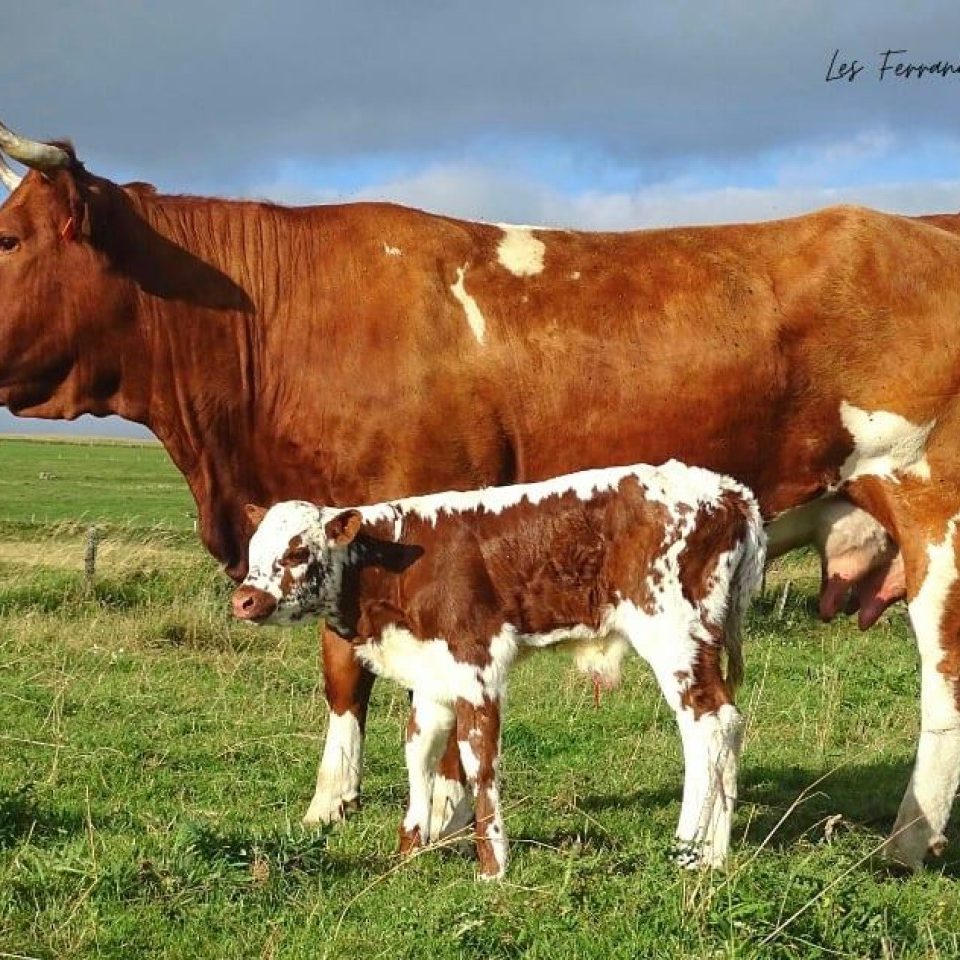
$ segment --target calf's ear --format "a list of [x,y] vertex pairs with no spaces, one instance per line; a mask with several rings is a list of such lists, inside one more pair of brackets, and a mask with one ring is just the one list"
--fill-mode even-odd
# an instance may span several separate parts
[[244,506],[245,514],[251,528],[255,531],[259,526],[267,512],[267,508],[262,507],[257,505],[248,503]]
[[329,541],[338,546],[344,546],[350,543],[358,534],[362,521],[361,514],[356,510],[345,510],[338,514],[325,524],[325,533]]

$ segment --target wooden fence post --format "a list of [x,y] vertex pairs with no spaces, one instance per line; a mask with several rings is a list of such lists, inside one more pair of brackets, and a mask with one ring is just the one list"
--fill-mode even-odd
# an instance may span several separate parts
[[96,571],[96,566],[97,548],[100,537],[100,532],[96,526],[89,526],[87,534],[84,558],[84,566],[86,582],[88,588],[92,586]]

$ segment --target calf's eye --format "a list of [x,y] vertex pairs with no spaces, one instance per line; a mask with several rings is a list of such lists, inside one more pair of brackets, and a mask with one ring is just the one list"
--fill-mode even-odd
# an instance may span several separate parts
[[286,553],[284,557],[284,564],[290,566],[296,566],[306,564],[309,560],[309,550],[304,547],[291,550]]
[[10,253],[14,251],[20,246],[20,239],[11,235],[0,235],[0,253]]

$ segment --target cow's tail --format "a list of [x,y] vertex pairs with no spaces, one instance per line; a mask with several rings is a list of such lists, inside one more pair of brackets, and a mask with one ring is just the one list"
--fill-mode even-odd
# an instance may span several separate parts
[[766,558],[767,540],[759,507],[752,494],[743,489],[741,508],[744,523],[743,534],[731,580],[725,630],[725,642],[727,653],[727,681],[731,689],[736,689],[742,681],[744,671],[742,649],[742,625],[748,608],[753,598],[761,589]]

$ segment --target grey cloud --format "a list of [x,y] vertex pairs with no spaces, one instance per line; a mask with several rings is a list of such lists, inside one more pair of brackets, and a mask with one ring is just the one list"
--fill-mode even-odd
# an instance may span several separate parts
[[905,46],[916,59],[960,58],[960,7],[951,2],[760,3],[642,2],[474,2],[427,0],[406,4],[377,0],[338,3],[175,0],[162,4],[120,4],[102,0],[82,4],[18,4],[5,13],[4,52],[0,62],[4,120],[29,135],[74,137],[81,155],[106,172],[116,168],[172,186],[250,184],[280,156],[343,160],[354,154],[387,151],[466,153],[479,138],[520,137],[581,143],[664,172],[681,157],[737,157],[802,142],[824,142],[864,129],[890,127],[903,136],[960,133],[959,78],[879,82],[865,74],[855,83],[824,84],[823,77],[834,47],[867,61],[874,74],[880,50]]

